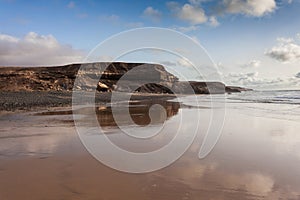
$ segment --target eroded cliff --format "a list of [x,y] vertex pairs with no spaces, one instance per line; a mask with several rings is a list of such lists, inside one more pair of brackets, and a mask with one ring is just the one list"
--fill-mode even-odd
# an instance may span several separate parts
[[97,85],[97,90],[101,92],[106,92],[115,91],[126,92],[161,93],[174,93],[189,94],[193,93],[200,94],[208,94],[213,93],[218,94],[228,92],[227,93],[244,91],[248,89],[237,87],[228,87],[220,82],[198,82],[194,81],[186,82],[181,82],[177,77],[165,70],[165,68],[161,65],[156,64],[130,63],[117,62],[113,63],[100,63],[72,64],[63,66],[51,67],[0,67],[0,91],[71,91],[74,86],[75,77],[81,77],[76,85],[76,89],[87,90],[93,90]]

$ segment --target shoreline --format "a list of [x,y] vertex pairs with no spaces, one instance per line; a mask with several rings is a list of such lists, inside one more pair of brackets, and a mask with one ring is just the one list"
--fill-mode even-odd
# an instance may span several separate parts
[[[34,91],[30,92],[26,91],[10,92],[6,92],[0,91],[0,112],[4,112],[7,111],[11,112],[20,111],[36,111],[40,109],[48,109],[56,107],[65,107],[72,106],[72,91]],[[117,92],[115,93],[130,96],[130,100],[133,101],[163,100],[167,100],[171,99],[176,98],[176,95],[168,94],[139,93],[123,93]],[[97,92],[95,98],[95,104],[103,104],[110,103],[111,99],[111,92],[105,92],[101,93]],[[93,95],[92,91],[90,94]]]

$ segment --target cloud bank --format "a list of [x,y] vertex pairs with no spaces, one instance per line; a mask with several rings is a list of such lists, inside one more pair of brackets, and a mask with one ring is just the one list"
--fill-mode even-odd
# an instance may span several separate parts
[[50,35],[40,35],[34,32],[30,32],[22,38],[18,38],[10,35],[0,34],[0,66],[27,66],[50,65],[58,65],[77,62],[81,61],[83,57],[83,52],[79,50],[74,49],[72,46],[59,43],[54,36]]
[[223,0],[221,6],[218,8],[223,12],[233,14],[242,14],[250,16],[259,17],[263,16],[269,13],[272,13],[276,8],[276,1],[274,0],[246,0],[248,1],[242,0]]
[[187,22],[191,25],[197,25],[206,23],[211,26],[215,27],[220,24],[217,17],[221,16],[225,14],[239,14],[254,17],[261,17],[275,11],[277,7],[275,0],[228,0],[216,1],[216,5],[212,8],[203,6],[204,4],[210,1],[208,0],[190,0],[183,5],[173,1],[167,2],[167,6],[172,13],[179,19]]
[[300,78],[300,72],[294,77],[278,78],[280,77],[268,78],[264,78],[260,77],[258,72],[252,72],[248,73],[230,73],[225,76],[224,79],[227,85],[231,85],[242,86],[255,89],[264,89],[268,88],[268,89],[272,88],[276,89],[283,88],[296,88],[300,86],[300,82],[297,77],[298,74]]

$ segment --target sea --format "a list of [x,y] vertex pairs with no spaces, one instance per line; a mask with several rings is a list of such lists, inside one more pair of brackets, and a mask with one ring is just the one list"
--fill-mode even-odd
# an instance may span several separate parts
[[188,96],[181,98],[179,98],[183,105],[189,106],[200,107],[206,107],[210,108],[217,107],[227,108],[227,110],[232,109],[238,110],[240,112],[244,112],[251,116],[272,118],[288,120],[296,121],[300,122],[300,90],[269,90],[263,91],[256,90],[252,91],[248,91],[239,93],[234,93],[222,95],[197,95],[197,101],[194,96]]

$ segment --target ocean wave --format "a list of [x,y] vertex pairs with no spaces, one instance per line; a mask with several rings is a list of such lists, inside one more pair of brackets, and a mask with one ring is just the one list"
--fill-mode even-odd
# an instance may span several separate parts
[[246,92],[238,94],[229,95],[227,99],[230,100],[246,102],[261,103],[266,103],[283,104],[287,104],[300,105],[300,90],[282,90],[278,91],[258,91]]

